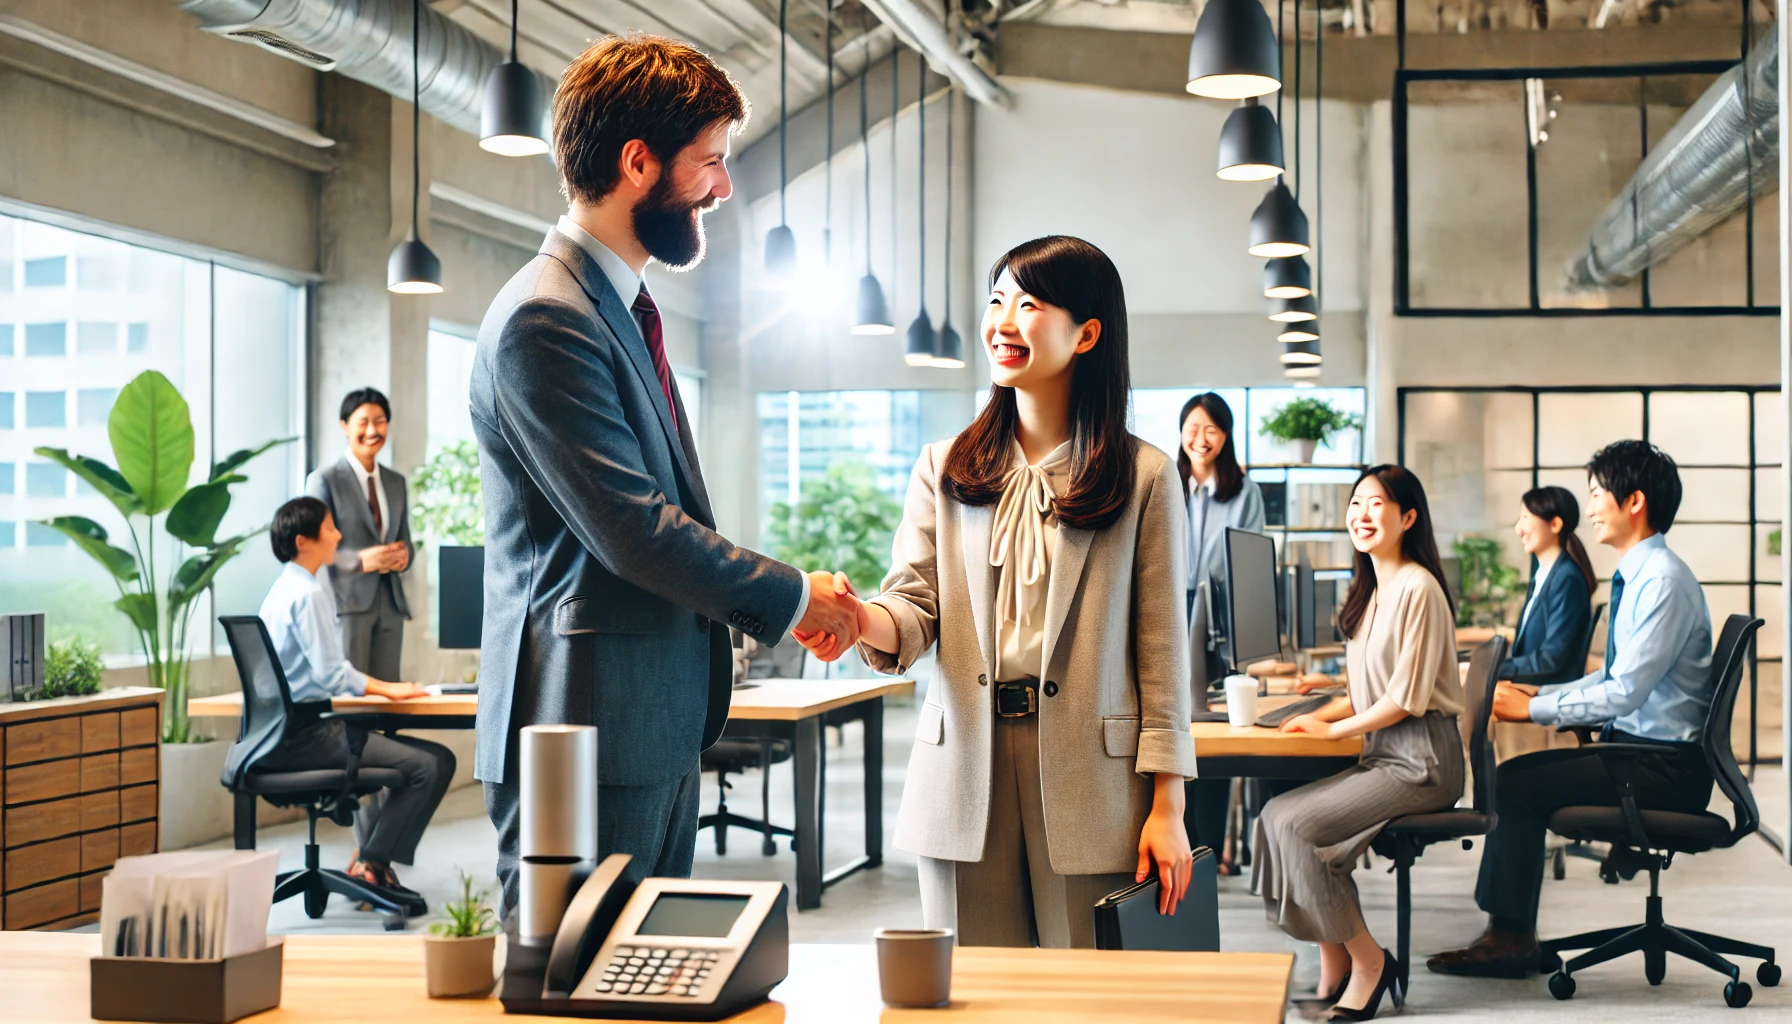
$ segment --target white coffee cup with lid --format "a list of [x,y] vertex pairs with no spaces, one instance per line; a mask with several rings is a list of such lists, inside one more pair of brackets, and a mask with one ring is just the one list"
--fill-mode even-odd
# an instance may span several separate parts
[[1254,725],[1258,717],[1258,681],[1246,675],[1233,675],[1224,679],[1228,719],[1231,726],[1241,728]]

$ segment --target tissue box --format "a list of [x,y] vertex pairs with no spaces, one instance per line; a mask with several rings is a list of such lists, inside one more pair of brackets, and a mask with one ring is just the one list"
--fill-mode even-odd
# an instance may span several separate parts
[[124,957],[95,957],[90,964],[91,1016],[96,1019],[159,1022],[170,1024],[226,1024],[280,1005],[284,945],[277,941],[258,951],[222,959],[200,960]]

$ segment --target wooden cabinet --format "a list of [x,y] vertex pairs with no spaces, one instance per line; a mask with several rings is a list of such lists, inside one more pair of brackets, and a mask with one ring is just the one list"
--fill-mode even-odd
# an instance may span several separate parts
[[124,687],[88,697],[0,705],[0,928],[70,927],[97,919],[103,876],[119,857],[154,852],[158,847],[159,747],[162,690]]

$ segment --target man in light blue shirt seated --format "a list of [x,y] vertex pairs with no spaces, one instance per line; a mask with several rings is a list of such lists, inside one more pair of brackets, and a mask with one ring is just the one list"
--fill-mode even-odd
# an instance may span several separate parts
[[415,684],[372,679],[352,666],[344,655],[333,595],[316,577],[320,567],[332,564],[341,537],[324,502],[304,496],[280,506],[269,529],[274,554],[284,565],[260,609],[291,692],[296,714],[277,748],[257,762],[257,770],[287,771],[358,766],[398,769],[405,776],[405,786],[362,797],[354,825],[359,848],[346,873],[392,892],[414,917],[428,912],[424,897],[400,884],[391,863],[412,864],[419,840],[454,775],[455,757],[445,746],[419,739],[370,733],[339,718],[319,718],[333,697],[373,695],[399,701],[427,694]]
[[[1699,581],[1666,542],[1683,494],[1673,459],[1647,442],[1626,439],[1605,447],[1589,463],[1589,517],[1597,540],[1616,549],[1621,558],[1611,582],[1607,640],[1602,668],[1578,680],[1539,688],[1500,683],[1494,695],[1493,716],[1500,720],[1597,727],[1602,741],[1657,745],[1661,753],[1638,760],[1633,789],[1641,809],[1697,813],[1706,809],[1714,783],[1700,745],[1711,702],[1712,634],[1708,607]],[[1491,916],[1487,932],[1471,946],[1433,956],[1427,965],[1436,973],[1488,977],[1525,977],[1537,967],[1536,923],[1545,858],[1546,821],[1562,806],[1618,806],[1616,786],[1600,758],[1588,751],[1556,749],[1516,757],[1500,765],[1496,790],[1497,825],[1485,842],[1475,900]]]

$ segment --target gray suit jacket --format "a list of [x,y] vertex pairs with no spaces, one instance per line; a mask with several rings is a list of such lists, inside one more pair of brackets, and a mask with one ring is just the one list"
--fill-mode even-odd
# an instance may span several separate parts
[[516,734],[525,724],[595,724],[599,729],[600,779],[607,785],[661,785],[685,776],[725,724],[731,696],[732,652],[727,624],[772,644],[791,626],[804,586],[800,570],[734,545],[717,533],[682,403],[673,418],[629,305],[582,247],[551,230],[537,255],[496,296],[480,328],[470,389],[471,415],[480,451],[487,529],[476,778],[491,782],[516,782]]
[[[1049,862],[1059,874],[1118,873],[1136,869],[1138,836],[1154,799],[1148,772],[1195,776],[1188,681],[1190,651],[1186,625],[1187,525],[1178,472],[1164,453],[1140,441],[1133,495],[1118,520],[1100,532],[1059,526],[1050,566],[1038,717],[1039,759]],[[936,673],[920,713],[894,843],[904,851],[943,860],[978,861],[983,856],[990,804],[997,582],[989,557],[994,506],[965,506],[943,494],[939,474],[952,440],[924,448],[911,480],[889,574],[876,601],[892,614],[901,648],[892,656],[861,643],[859,649],[872,669],[903,673],[937,641]]]
[[[329,567],[329,576],[339,614],[367,612],[374,609],[381,578],[389,579],[397,608],[407,619],[411,617],[400,573],[367,573],[360,570],[359,550],[386,542],[376,533],[372,513],[357,476],[341,457],[308,474],[305,493],[326,503],[342,536],[335,563]],[[406,479],[399,473],[381,465],[379,480],[386,493],[388,512],[397,522],[390,538],[405,543],[415,558],[410,529]]]

